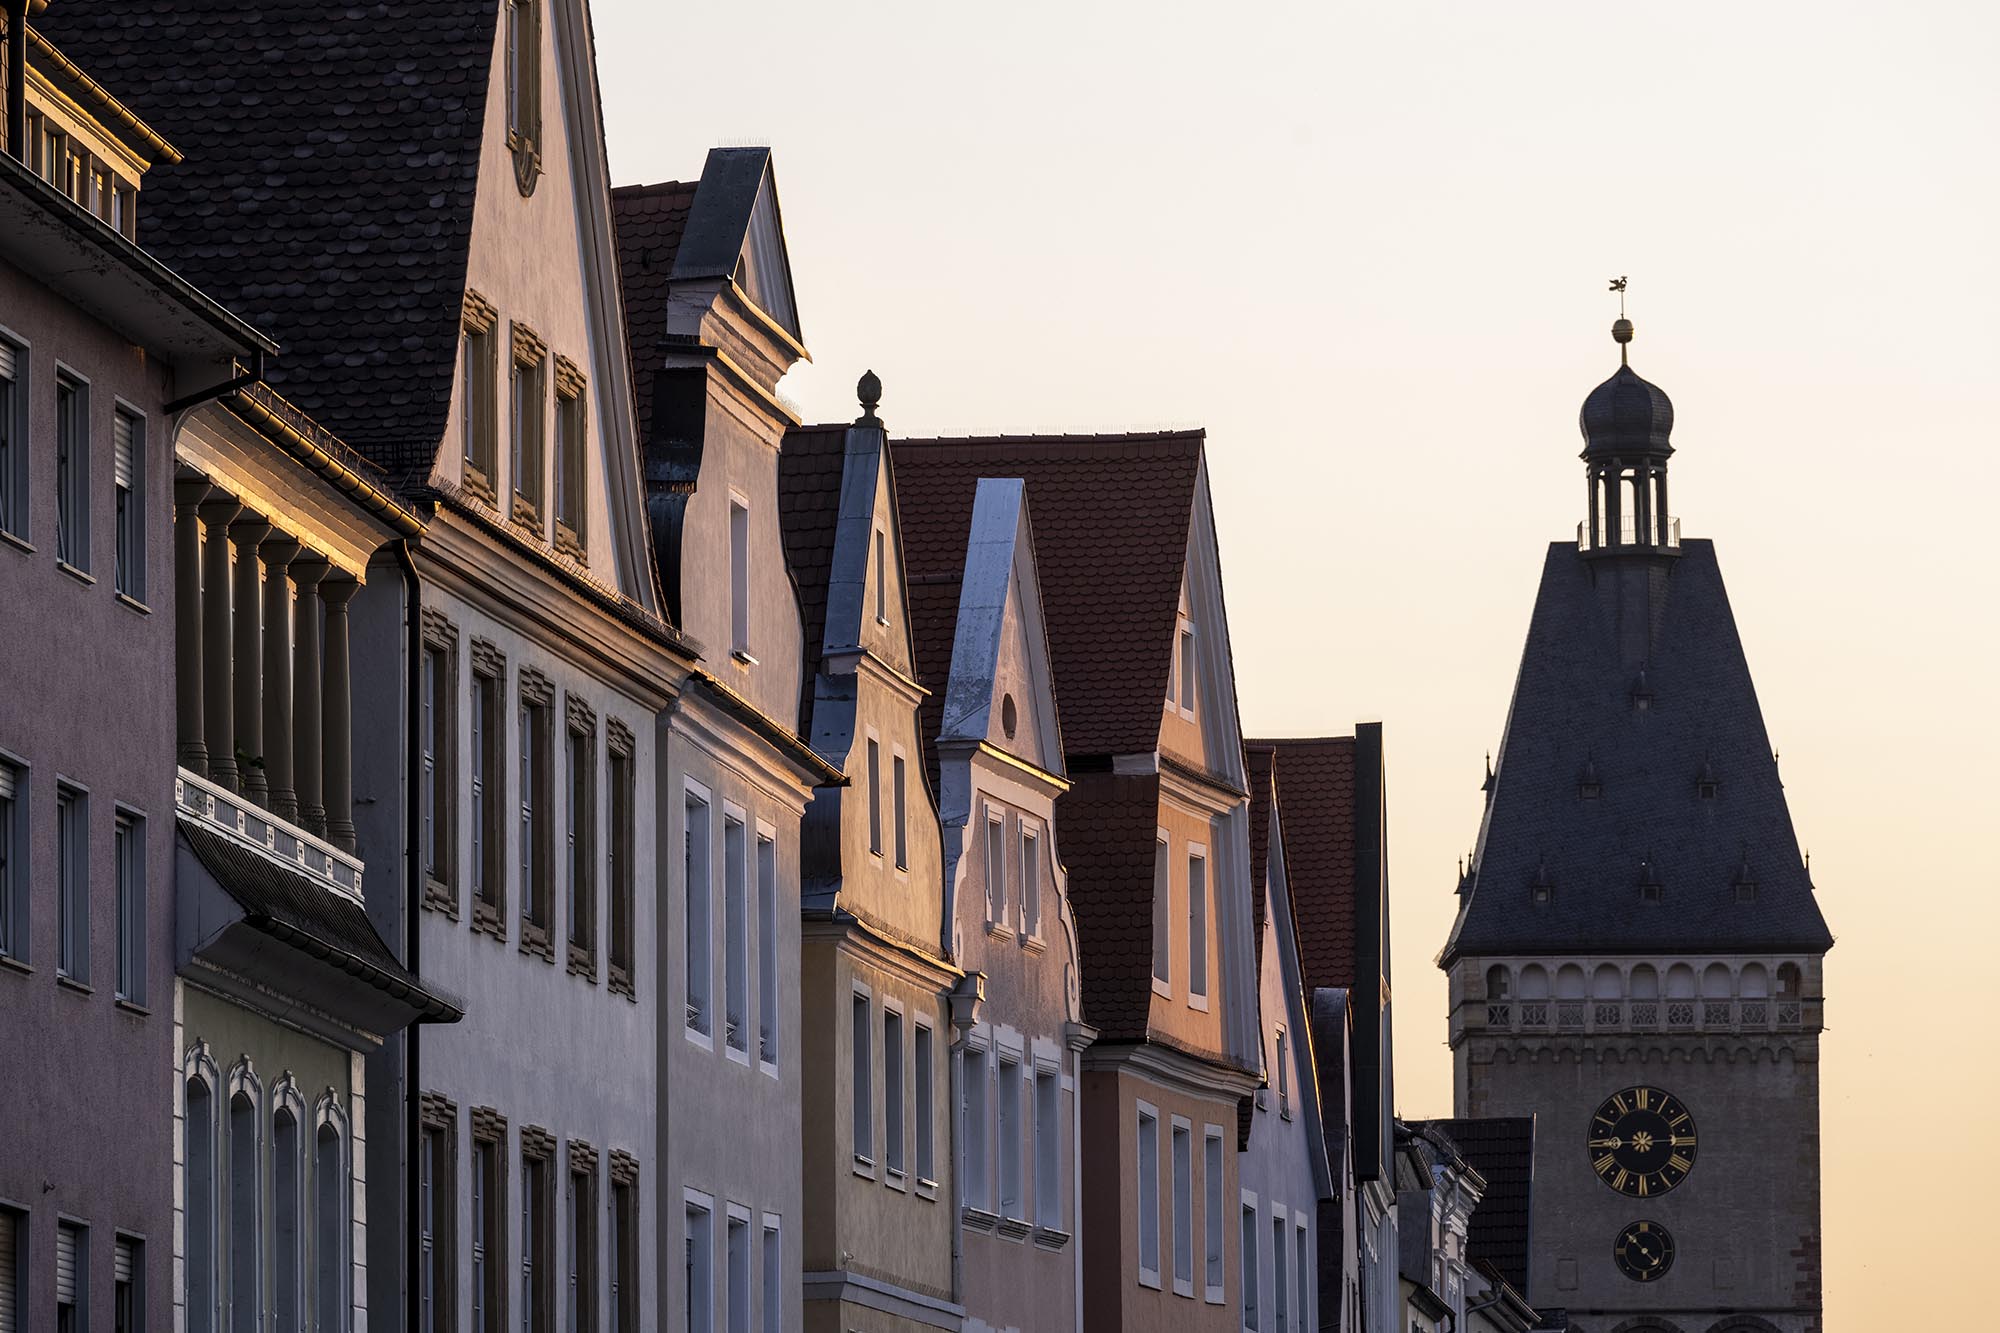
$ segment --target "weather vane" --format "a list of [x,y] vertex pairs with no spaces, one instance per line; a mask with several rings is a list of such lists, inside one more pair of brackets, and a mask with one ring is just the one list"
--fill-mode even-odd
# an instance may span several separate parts
[[1634,331],[1632,323],[1626,316],[1625,301],[1628,279],[1624,274],[1609,281],[1609,290],[1618,294],[1620,299],[1620,314],[1612,329],[1613,339],[1620,345],[1621,365],[1629,364],[1627,357],[1628,345],[1632,339]]

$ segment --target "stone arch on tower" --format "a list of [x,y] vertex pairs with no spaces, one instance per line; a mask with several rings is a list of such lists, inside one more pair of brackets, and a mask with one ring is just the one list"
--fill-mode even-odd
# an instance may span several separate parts
[[1609,1333],[1683,1333],[1682,1329],[1671,1321],[1655,1316],[1646,1315],[1626,1320],[1613,1327]]
[[1776,1324],[1758,1316],[1742,1314],[1725,1317],[1710,1327],[1706,1333],[1782,1333]]

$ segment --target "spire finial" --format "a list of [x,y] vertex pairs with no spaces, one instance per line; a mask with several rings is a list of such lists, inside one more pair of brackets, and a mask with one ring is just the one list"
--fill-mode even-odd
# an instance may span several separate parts
[[1628,346],[1634,335],[1634,328],[1630,320],[1626,317],[1625,300],[1628,278],[1622,275],[1609,281],[1609,290],[1618,294],[1620,298],[1620,310],[1619,317],[1612,326],[1612,337],[1620,345],[1621,359],[1621,366],[1629,365]]
[[864,372],[857,383],[857,395],[863,410],[862,422],[877,422],[876,409],[881,399],[882,387],[880,379],[871,369]]

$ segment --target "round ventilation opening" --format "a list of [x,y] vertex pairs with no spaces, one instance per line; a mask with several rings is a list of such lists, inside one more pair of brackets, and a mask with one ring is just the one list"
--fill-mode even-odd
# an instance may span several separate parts
[[1004,734],[1010,740],[1014,738],[1017,726],[1017,713],[1016,706],[1011,694],[1003,695],[1001,717]]

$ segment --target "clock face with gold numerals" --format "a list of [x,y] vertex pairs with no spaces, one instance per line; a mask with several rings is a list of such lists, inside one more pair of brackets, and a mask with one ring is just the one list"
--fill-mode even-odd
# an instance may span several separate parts
[[1599,1107],[1589,1124],[1588,1145],[1593,1170],[1607,1186],[1632,1197],[1656,1197],[1680,1185],[1691,1171],[1697,1154],[1697,1130],[1690,1113],[1676,1098],[1657,1088],[1641,1085],[1619,1090]]
[[1666,1228],[1656,1222],[1642,1220],[1631,1223],[1621,1232],[1614,1246],[1614,1260],[1620,1271],[1635,1282],[1650,1282],[1664,1276],[1672,1266],[1675,1255],[1673,1238]]

